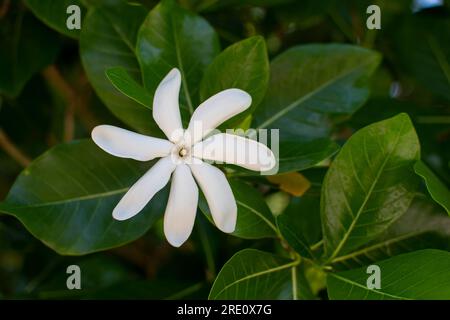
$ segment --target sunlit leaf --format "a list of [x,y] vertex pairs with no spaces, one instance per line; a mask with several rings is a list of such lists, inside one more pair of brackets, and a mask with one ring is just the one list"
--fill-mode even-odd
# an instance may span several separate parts
[[368,126],[358,131],[349,139],[333,162],[326,176],[322,190],[321,211],[325,250],[329,261],[341,255],[348,253],[378,236],[407,210],[412,200],[417,184],[417,179],[412,168],[420,156],[419,142],[413,126],[409,118],[405,113]]

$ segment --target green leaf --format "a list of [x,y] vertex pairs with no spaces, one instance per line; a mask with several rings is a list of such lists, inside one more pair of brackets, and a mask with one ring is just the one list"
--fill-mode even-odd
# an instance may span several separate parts
[[397,34],[394,42],[399,53],[398,64],[403,66],[415,79],[426,87],[432,92],[450,101],[450,63],[449,59],[450,51],[450,33],[441,31],[450,29],[450,22],[446,16],[419,14],[407,15],[404,20],[398,23],[401,27],[395,30]]
[[77,5],[81,10],[81,21],[84,17],[86,12],[80,0],[60,0],[56,1],[52,0],[25,0],[26,4],[35,15],[42,21],[50,27],[59,32],[65,35],[77,39],[81,31],[77,29],[69,30],[66,25],[67,19],[70,15],[66,11],[70,5]]
[[[269,237],[275,237],[278,231],[276,227],[274,218],[259,192],[249,185],[238,180],[231,180],[229,182],[234,195],[238,208],[236,229],[231,235],[247,239],[255,239]],[[199,206],[201,210],[211,222],[213,221],[206,201],[203,196],[200,197]]]
[[349,139],[333,162],[326,176],[322,190],[321,211],[325,250],[326,255],[330,261],[363,245],[378,236],[407,210],[412,200],[417,184],[417,178],[412,169],[413,164],[420,158],[420,148],[418,138],[409,117],[405,114],[400,114],[394,117],[368,126],[358,131]]
[[60,254],[79,255],[116,247],[134,240],[143,235],[163,213],[167,195],[167,190],[158,193],[141,213],[134,218],[124,221],[117,221],[112,218],[112,210],[131,185],[149,168],[149,163],[143,163],[111,156],[100,149],[89,139],[66,144],[58,145],[38,158],[20,174],[4,202],[0,204],[0,211],[10,214],[18,218],[33,235]]
[[[50,263],[51,267],[47,267],[51,272],[48,278],[31,292],[34,296],[25,298],[54,299],[78,299],[83,298],[91,292],[93,292],[104,289],[126,280],[131,281],[135,276],[132,268],[127,268],[126,265],[111,256],[101,255],[89,255],[84,258],[74,257],[67,258],[63,260],[59,257],[55,259]],[[81,286],[82,290],[68,290],[66,283],[68,276],[67,271],[67,266],[72,264],[79,265],[81,272]]]
[[357,110],[368,98],[369,92],[367,81],[379,63],[380,55],[373,51],[354,46],[338,44],[315,44],[294,47],[281,54],[271,62],[271,76],[269,84],[269,89],[265,98],[254,114],[256,128],[280,128],[280,135],[283,139],[300,140],[310,140],[329,136],[329,123],[328,114],[350,114]]
[[197,296],[199,292],[205,287],[205,283],[199,283],[189,284],[185,281],[181,281],[177,279],[168,278],[166,279],[157,279],[150,281],[130,281],[124,282],[105,288],[101,289],[89,294],[85,298],[91,300],[95,299],[108,300],[153,299],[164,300],[189,299],[194,299],[205,298],[202,296]]
[[450,216],[450,190],[446,187],[426,164],[422,161],[418,161],[414,166],[415,172],[424,179],[428,190],[432,198],[446,210]]
[[366,282],[370,274],[367,274],[365,267],[358,269],[337,273],[330,273],[327,280],[328,294],[330,299],[363,300],[392,300],[403,299],[446,300],[450,299],[450,283],[448,273],[450,269],[450,253],[444,251],[428,249],[430,250],[422,250],[401,255],[376,263],[380,267],[381,275],[381,289],[368,289]]
[[301,171],[310,168],[331,157],[339,151],[339,145],[327,138],[322,139],[317,139],[313,141],[304,142],[298,141],[281,141],[279,149],[280,152],[278,161],[279,165],[278,173],[294,171]]
[[283,237],[294,250],[298,252],[301,256],[316,259],[319,255],[310,248],[321,240],[321,236],[320,205],[320,188],[312,186],[302,197],[293,197],[289,205],[283,213],[277,217],[277,224],[280,232]]
[[180,97],[183,106],[187,106],[191,114],[199,101],[199,85],[205,69],[212,61],[219,51],[218,38],[214,30],[205,19],[181,8],[172,0],[163,0],[147,16],[139,31],[137,43],[137,54],[142,71],[144,86],[150,92],[154,92],[162,79],[172,68],[177,67],[182,73],[182,88]]
[[122,67],[130,74],[137,83],[141,83],[140,69],[135,53],[135,45],[138,29],[145,17],[146,9],[138,5],[128,5],[118,1],[119,4],[108,6],[102,6],[91,8],[85,18],[80,37],[80,55],[87,75],[98,96],[114,115],[131,127],[142,133],[151,133],[160,132],[152,118],[151,111],[124,95],[113,86],[106,76],[106,70],[112,67]]
[[[328,138],[322,138],[311,141],[280,141],[278,149],[279,152],[278,157],[278,169],[277,174],[295,171],[300,171],[308,169],[333,156],[339,149],[339,145]],[[225,166],[234,169],[237,176],[251,176],[260,175],[259,172],[248,170],[238,166],[232,165],[227,165]]]
[[8,17],[2,20],[0,27],[0,66],[0,94],[5,94],[13,98],[19,95],[25,85],[33,75],[54,61],[59,51],[60,43],[59,39],[54,37],[54,34],[34,17],[18,5],[12,3]]
[[[265,42],[263,37],[259,36],[254,36],[231,45],[216,57],[206,70],[200,85],[200,97],[202,101],[223,90],[230,88],[239,88],[249,93],[252,98],[252,106],[232,120],[235,125],[240,121],[253,112],[263,99],[266,91],[269,79],[269,64]],[[225,125],[224,127],[230,127]]]
[[334,260],[333,268],[339,270],[355,268],[389,258],[396,255],[413,251],[424,249],[437,249],[450,251],[450,219],[444,211],[436,204],[432,200],[422,199],[416,197],[407,212],[393,224],[380,236],[376,239],[372,241],[366,246]]
[[245,249],[235,254],[223,267],[219,273],[214,283],[209,295],[209,299],[213,300],[244,299],[292,299],[298,287],[292,284],[296,281],[294,269],[296,271],[299,261],[292,260],[254,249]]
[[152,107],[153,96],[146,91],[135,79],[133,79],[123,67],[114,67],[106,70],[106,75],[113,85],[118,90],[133,100],[137,102],[147,108],[151,109]]

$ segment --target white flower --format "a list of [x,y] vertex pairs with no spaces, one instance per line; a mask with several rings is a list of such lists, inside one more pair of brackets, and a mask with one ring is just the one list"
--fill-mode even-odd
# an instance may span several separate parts
[[[169,140],[146,136],[113,126],[101,125],[94,128],[92,132],[92,138],[99,147],[114,156],[144,161],[160,158],[128,191],[113,210],[113,217],[118,220],[126,220],[140,212],[158,191],[162,189],[172,177],[169,197],[164,216],[164,233],[169,243],[177,248],[188,239],[193,227],[198,203],[198,184],[206,198],[214,223],[223,232],[230,233],[235,230],[237,215],[237,206],[233,193],[223,172],[217,168],[201,160],[214,160],[239,165],[251,170],[263,171],[272,169],[275,164],[275,158],[271,150],[259,142],[235,135],[220,133],[213,135],[202,141],[204,137],[225,121],[248,108],[251,104],[250,94],[238,89],[228,89],[218,93],[202,103],[193,113],[187,129],[183,131],[178,101],[181,82],[181,76],[178,69],[172,69],[162,81],[156,90],[153,102],[153,118]],[[237,161],[249,155],[255,156],[252,161]]]

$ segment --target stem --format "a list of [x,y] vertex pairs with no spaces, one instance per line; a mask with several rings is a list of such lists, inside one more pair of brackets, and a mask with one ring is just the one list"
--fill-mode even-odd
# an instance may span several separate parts
[[321,240],[311,246],[310,249],[313,251],[317,250],[319,248],[323,245],[323,240]]
[[4,0],[1,5],[0,8],[0,19],[4,17],[5,17],[9,10],[10,6],[10,0]]
[[27,156],[20,150],[18,148],[10,139],[3,130],[3,129],[0,128],[0,148],[2,148],[7,154],[21,165],[21,166],[26,167],[30,164],[31,160],[28,156]]
[[[292,292],[293,300],[298,300],[298,293],[297,274],[297,265],[295,265],[291,267],[292,288]],[[290,255],[291,255],[292,259],[300,261],[301,258],[294,253],[292,251]]]

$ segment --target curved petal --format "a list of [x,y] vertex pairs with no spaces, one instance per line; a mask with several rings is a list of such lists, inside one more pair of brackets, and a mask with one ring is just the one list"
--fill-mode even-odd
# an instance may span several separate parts
[[272,169],[276,163],[275,157],[272,151],[265,145],[257,141],[236,135],[221,133],[212,136],[194,145],[191,150],[192,155],[198,158],[237,165],[255,171],[267,171]]
[[164,233],[168,241],[172,246],[177,247],[181,246],[189,237],[192,231],[194,225],[198,202],[198,188],[188,166],[184,164],[179,164],[173,173],[169,198],[164,217]]
[[230,186],[223,172],[217,168],[202,161],[202,162],[195,164],[189,164],[190,168],[206,199],[213,219],[217,227],[224,232],[229,233],[233,232],[235,229],[237,217],[237,207],[235,199]]
[[117,220],[125,220],[132,217],[141,211],[157,192],[161,190],[168,182],[172,173],[176,166],[173,162],[170,156],[161,159],[140,178],[128,191],[122,198],[113,211],[113,217]]
[[160,128],[171,142],[177,142],[177,137],[180,137],[183,131],[179,107],[179,94],[181,82],[181,75],[178,69],[174,68],[168,73],[158,86],[155,92],[153,103],[153,117]]
[[187,131],[188,139],[192,145],[199,141],[222,123],[250,107],[252,99],[248,93],[239,89],[232,88],[220,92],[204,101],[194,112],[191,118]]
[[94,142],[101,148],[108,153],[118,157],[135,159],[141,161],[148,161],[158,157],[163,157],[169,155],[173,147],[172,143],[166,140],[147,136],[123,129],[109,125],[101,125],[93,128],[91,135]]

